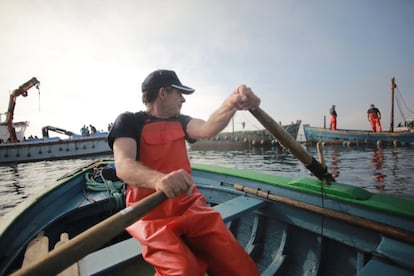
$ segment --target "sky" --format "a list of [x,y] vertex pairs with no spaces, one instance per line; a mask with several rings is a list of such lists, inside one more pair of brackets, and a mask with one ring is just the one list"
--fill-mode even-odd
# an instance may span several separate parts
[[[414,108],[414,1],[408,0],[226,0],[168,0],[1,0],[0,8],[0,113],[6,112],[10,93],[34,76],[40,81],[40,93],[34,88],[30,90],[27,97],[17,97],[14,121],[30,121],[26,135],[41,135],[41,127],[50,125],[80,133],[81,126],[92,124],[99,130],[106,130],[108,125],[123,111],[138,111],[146,108],[141,101],[141,82],[151,72],[158,69],[175,69],[182,83],[196,89],[195,93],[187,96],[181,113],[206,120],[239,84],[246,84],[262,99],[261,108],[277,121],[286,124],[298,120],[313,126],[324,126],[324,115],[329,120],[329,108],[335,103],[338,115],[338,128],[370,129],[366,114],[370,104],[375,104],[383,114],[382,124],[384,129],[389,129],[391,104],[390,79],[396,77],[397,91],[408,110],[403,111],[406,117]],[[238,131],[244,121],[247,129],[264,128],[246,111],[239,111],[235,117],[234,126]],[[395,125],[403,119],[396,108]]]

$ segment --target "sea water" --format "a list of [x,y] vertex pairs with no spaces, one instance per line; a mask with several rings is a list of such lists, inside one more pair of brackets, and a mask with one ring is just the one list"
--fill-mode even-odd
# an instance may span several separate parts
[[[337,145],[323,147],[321,151],[325,163],[330,173],[335,177],[337,182],[349,184],[362,187],[373,193],[391,194],[406,197],[414,197],[414,166],[412,160],[414,160],[414,147],[407,146],[378,148],[374,146],[358,147]],[[0,224],[2,217],[20,203],[53,184],[62,176],[90,163],[97,158],[112,158],[112,156],[102,156],[102,157],[49,161],[4,165],[0,165]],[[200,164],[208,164],[246,170],[259,171],[267,174],[290,177],[314,177],[303,164],[287,150],[279,147],[269,149],[257,148],[247,150],[217,151],[189,151],[190,162]],[[318,160],[318,153],[315,147],[306,147],[307,151]]]

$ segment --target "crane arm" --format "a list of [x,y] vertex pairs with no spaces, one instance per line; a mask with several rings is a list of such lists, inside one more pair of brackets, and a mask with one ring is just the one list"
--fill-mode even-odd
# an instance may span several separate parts
[[66,135],[70,137],[71,136],[75,135],[76,134],[72,132],[61,128],[59,128],[52,126],[46,126],[42,128],[42,134],[43,138],[48,138],[49,136],[49,131],[53,131],[57,133]]
[[15,130],[13,126],[14,108],[15,110],[16,101],[16,97],[21,96],[26,97],[28,94],[28,90],[35,86],[38,90],[39,88],[40,83],[34,76],[33,78],[23,84],[18,88],[13,91],[10,95],[9,99],[9,103],[6,118],[6,123],[8,128],[10,141],[13,142],[17,142],[17,139]]

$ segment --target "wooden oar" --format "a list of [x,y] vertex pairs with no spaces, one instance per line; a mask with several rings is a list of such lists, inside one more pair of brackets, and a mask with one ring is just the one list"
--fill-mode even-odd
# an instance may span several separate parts
[[304,149],[302,145],[297,142],[286,130],[277,123],[266,113],[260,108],[253,110],[249,110],[252,114],[278,141],[281,144],[285,147],[297,158],[319,179],[327,184],[331,182],[335,182],[334,177],[328,172],[326,167],[321,165],[313,156]]
[[49,252],[44,258],[29,265],[15,272],[11,275],[55,275],[103,245],[124,230],[128,226],[135,222],[146,213],[160,204],[167,198],[163,192],[157,192],[124,209],[112,216],[90,228],[57,248]]
[[321,207],[304,202],[270,193],[253,188],[250,188],[239,184],[235,184],[234,187],[237,190],[241,191],[264,198],[270,200],[305,210],[328,217],[346,222],[346,223],[351,224],[375,231],[396,239],[413,244],[414,244],[414,233],[403,229],[370,220],[355,216],[343,213],[333,210]]

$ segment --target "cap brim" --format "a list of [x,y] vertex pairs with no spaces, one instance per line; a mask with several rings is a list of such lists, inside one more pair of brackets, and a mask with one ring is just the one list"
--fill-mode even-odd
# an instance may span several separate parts
[[175,88],[179,90],[184,94],[192,94],[195,90],[195,89],[182,85],[171,84],[170,86]]

